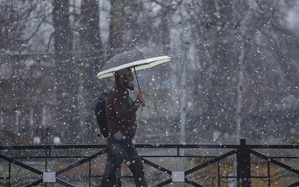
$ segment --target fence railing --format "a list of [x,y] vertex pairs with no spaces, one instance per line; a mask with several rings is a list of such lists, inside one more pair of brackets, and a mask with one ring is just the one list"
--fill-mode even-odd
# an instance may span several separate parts
[[[136,148],[140,150],[141,156],[146,168],[151,168],[151,172],[154,176],[157,172],[163,173],[163,177],[153,177],[152,185],[159,187],[165,186],[174,183],[184,183],[195,187],[214,186],[222,186],[226,187],[235,186],[241,187],[262,186],[266,186],[270,187],[274,182],[276,186],[283,186],[292,187],[299,186],[299,145],[247,145],[245,139],[241,139],[239,145],[215,145],[193,144],[136,144]],[[104,169],[106,150],[106,145],[32,145],[30,146],[0,146],[0,186],[34,186],[38,185],[51,186],[57,183],[63,186],[71,187],[78,186],[98,186],[102,173],[97,173],[102,171],[99,167]],[[191,167],[184,167],[184,161],[175,162],[170,159],[182,159],[199,160],[193,163]],[[76,177],[75,178],[68,177],[76,167],[81,169],[76,173],[85,173],[86,177]],[[49,169],[49,162],[55,160],[59,167]],[[17,175],[14,172],[13,166],[25,170]],[[122,173],[119,184],[127,178],[133,178],[129,175],[126,175]],[[282,180],[286,172],[290,178],[279,183],[277,180]],[[215,166],[214,174],[208,172],[210,166]],[[213,182],[207,183],[207,178],[211,178],[213,174]],[[98,162],[104,163],[93,168],[93,165]],[[264,183],[257,182],[253,186],[254,180],[260,180]],[[65,160],[73,158],[72,162]],[[82,171],[82,165],[87,165]],[[263,168],[260,172],[256,168]],[[207,153],[212,151],[213,155]],[[167,166],[166,162],[172,166]],[[275,168],[273,173],[271,168]],[[205,172],[199,172],[203,170],[207,171]]]

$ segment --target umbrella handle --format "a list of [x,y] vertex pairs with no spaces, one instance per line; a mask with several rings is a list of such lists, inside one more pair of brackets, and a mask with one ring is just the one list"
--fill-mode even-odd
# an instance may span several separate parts
[[[135,76],[137,81],[139,92],[141,92],[141,90],[139,82],[137,73],[135,67],[134,68]],[[142,106],[145,107],[145,102],[144,103],[143,101]]]
[[137,81],[139,92],[141,92],[140,86],[138,78],[135,67],[134,68],[135,76]]

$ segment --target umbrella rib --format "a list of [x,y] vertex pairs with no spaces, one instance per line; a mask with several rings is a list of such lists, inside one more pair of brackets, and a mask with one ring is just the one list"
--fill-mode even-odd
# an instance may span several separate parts
[[135,68],[134,66],[134,68],[135,76],[137,81],[139,92],[141,92],[140,86],[138,78],[137,72]]
[[139,49],[137,49],[142,55],[145,60],[146,60],[146,57],[145,57],[143,52]]

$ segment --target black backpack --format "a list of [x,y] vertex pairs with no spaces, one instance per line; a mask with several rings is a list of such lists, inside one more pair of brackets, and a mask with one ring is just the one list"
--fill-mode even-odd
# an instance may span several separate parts
[[98,125],[100,130],[100,134],[98,134],[99,137],[101,133],[104,137],[108,137],[109,131],[107,125],[107,123],[105,111],[105,107],[106,99],[108,95],[108,93],[102,93],[98,99],[96,103],[95,109],[95,113],[97,120]]

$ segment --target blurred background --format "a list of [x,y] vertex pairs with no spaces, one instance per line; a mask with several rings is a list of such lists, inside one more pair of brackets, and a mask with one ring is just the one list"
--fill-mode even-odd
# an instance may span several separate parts
[[[180,0],[54,0],[50,1],[30,0],[0,0],[0,141],[2,145],[57,144],[82,144],[105,143],[105,139],[97,137],[98,129],[93,111],[95,102],[100,93],[108,90],[113,84],[113,79],[99,80],[95,78],[101,67],[109,58],[118,53],[136,48],[151,47],[171,57],[172,61],[164,65],[138,72],[141,88],[146,95],[147,106],[138,112],[138,126],[136,143],[195,143],[206,144],[239,143],[239,138],[246,138],[248,143],[271,144],[298,144],[299,108],[299,60],[299,20],[299,2],[295,0]],[[136,98],[137,90],[130,95]]]

